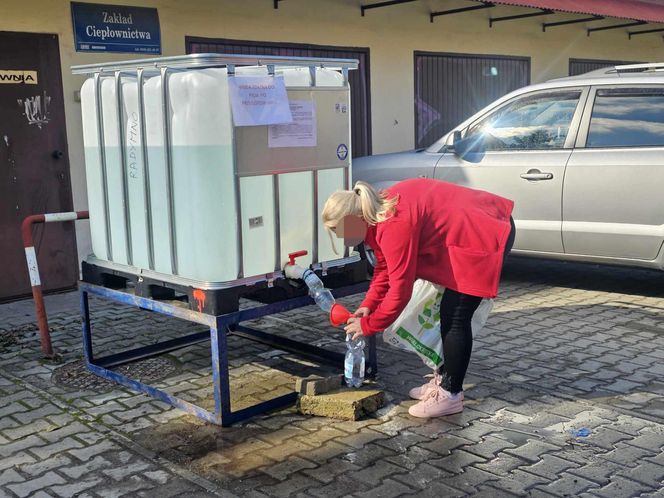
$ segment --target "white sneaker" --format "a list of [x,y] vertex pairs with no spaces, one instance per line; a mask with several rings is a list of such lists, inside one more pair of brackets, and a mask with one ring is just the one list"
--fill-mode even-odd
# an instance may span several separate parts
[[[412,399],[421,400],[425,397],[428,391],[433,388],[440,386],[442,379],[441,375],[437,373],[425,375],[425,377],[432,377],[430,381],[420,386],[413,388],[409,391],[409,395]],[[464,399],[464,395],[462,390],[459,394],[463,402]]]
[[409,408],[409,414],[415,417],[424,418],[436,417],[455,414],[463,411],[463,393],[458,393],[454,395],[439,386],[437,386],[428,390],[424,399]]
[[425,377],[432,377],[430,381],[420,386],[413,388],[409,391],[409,396],[413,399],[420,400],[424,398],[429,390],[439,386],[442,379],[439,373],[436,373],[425,375]]

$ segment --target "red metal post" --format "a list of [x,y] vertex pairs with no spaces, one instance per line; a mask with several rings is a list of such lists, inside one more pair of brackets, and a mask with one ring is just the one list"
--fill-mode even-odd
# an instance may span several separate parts
[[69,221],[89,218],[89,211],[80,211],[78,212],[53,213],[34,215],[29,216],[24,219],[21,226],[21,233],[25,250],[28,269],[32,288],[32,292],[35,303],[35,308],[39,326],[42,352],[47,357],[52,358],[54,355],[50,336],[39,271],[34,245],[31,228],[34,223],[43,223]]

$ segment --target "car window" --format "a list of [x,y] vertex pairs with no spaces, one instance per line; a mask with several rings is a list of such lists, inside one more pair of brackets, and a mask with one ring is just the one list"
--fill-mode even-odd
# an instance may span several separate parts
[[664,146],[664,88],[622,88],[620,89],[601,89],[597,91],[591,116],[586,146],[591,148],[606,147]]
[[581,94],[580,90],[540,93],[519,98],[500,108],[470,127],[466,133],[465,138],[481,134],[487,150],[521,150],[558,149],[563,147]]

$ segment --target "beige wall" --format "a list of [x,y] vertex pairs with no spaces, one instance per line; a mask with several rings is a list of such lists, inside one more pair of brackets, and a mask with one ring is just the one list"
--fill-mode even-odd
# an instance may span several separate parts
[[[527,9],[501,7],[439,18],[430,24],[428,13],[432,10],[443,10],[471,4],[463,1],[428,0],[367,11],[365,18],[360,16],[360,0],[283,0],[278,10],[273,9],[272,0],[108,0],[112,4],[128,4],[159,8],[163,55],[184,54],[186,35],[248,40],[293,42],[370,48],[372,131],[373,153],[382,153],[412,148],[414,140],[413,89],[413,50],[531,56],[532,83],[567,75],[569,58],[636,60],[664,60],[662,37],[656,34],[640,36],[628,41],[625,29],[595,33],[587,38],[584,24],[554,28],[543,34],[541,27],[544,17],[499,23],[490,29],[487,18],[526,12]],[[71,75],[68,67],[72,65],[132,58],[130,54],[84,54],[75,52],[69,2],[64,0],[0,0],[0,31],[54,33],[59,36],[71,170],[75,209],[87,208],[80,113],[80,105],[74,99],[74,91],[80,87],[83,78]],[[77,230],[79,254],[82,258],[89,252],[90,244],[87,226],[81,224]],[[556,20],[572,19],[576,16],[556,14]]]

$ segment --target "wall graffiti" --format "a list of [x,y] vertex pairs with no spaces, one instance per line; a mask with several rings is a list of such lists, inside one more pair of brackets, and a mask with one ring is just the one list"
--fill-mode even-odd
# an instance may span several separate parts
[[27,120],[30,125],[35,125],[40,129],[42,129],[42,125],[47,124],[50,120],[49,109],[51,102],[51,97],[44,92],[43,95],[39,95],[22,99],[17,99],[17,102]]

